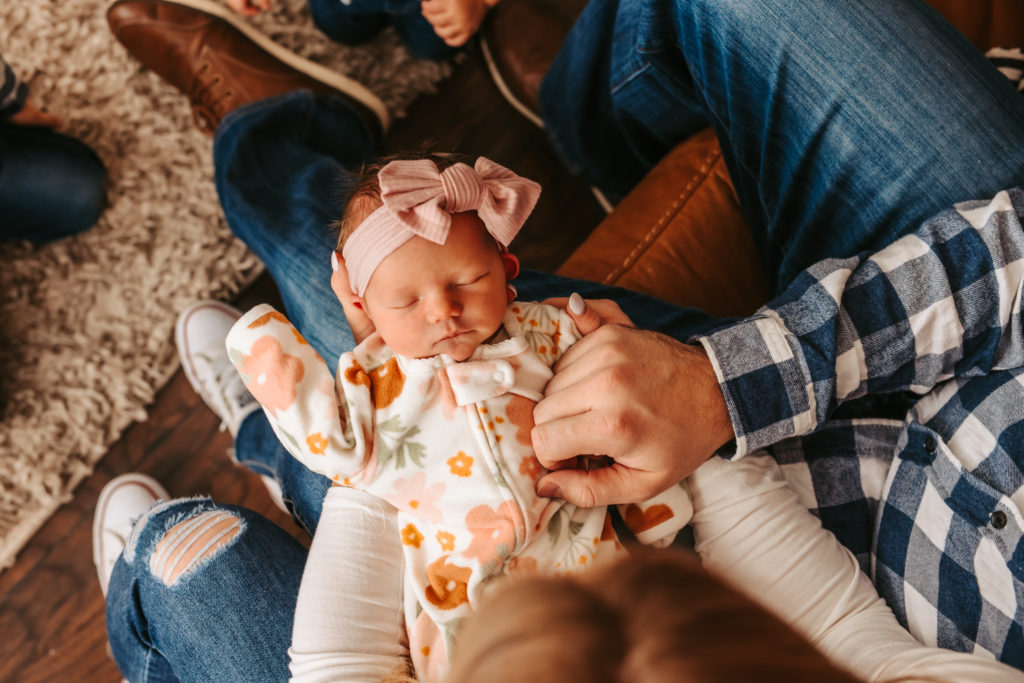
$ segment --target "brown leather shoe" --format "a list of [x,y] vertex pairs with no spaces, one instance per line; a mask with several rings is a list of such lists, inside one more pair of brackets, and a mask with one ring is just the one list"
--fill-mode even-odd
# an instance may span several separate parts
[[306,90],[338,96],[349,101],[382,135],[388,124],[387,108],[379,98],[358,82],[299,56],[278,45],[223,7],[208,0],[118,0],[107,11],[108,23],[115,37],[140,61],[189,97],[197,124],[211,133],[230,110],[254,101],[296,90]]
[[586,4],[586,0],[502,0],[488,12],[487,20],[481,33],[481,46],[492,78],[504,97],[522,114],[537,125],[543,127],[539,112],[539,91],[541,83],[570,29]]

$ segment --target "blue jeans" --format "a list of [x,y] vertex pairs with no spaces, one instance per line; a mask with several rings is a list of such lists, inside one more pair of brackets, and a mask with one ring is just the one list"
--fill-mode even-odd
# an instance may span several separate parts
[[[622,0],[592,0],[545,82],[542,94],[552,136],[570,165],[604,187],[627,189],[670,147],[709,120],[715,125],[765,263],[788,271],[839,251],[879,247],[946,205],[967,198],[986,197],[1019,181],[1024,164],[1024,103],[993,68],[920,2],[818,0]],[[223,120],[214,143],[217,187],[230,227],[264,262],[280,288],[288,316],[323,357],[333,361],[353,343],[330,285],[329,256],[335,241],[325,226],[341,214],[336,191],[352,178],[345,169],[375,156],[371,132],[342,103],[306,93],[293,93],[238,109]],[[152,579],[145,543],[117,563],[108,594],[108,629],[115,658],[131,681],[172,671],[179,680],[208,679],[209,658],[217,658],[218,680],[272,680],[286,676],[267,662],[284,660],[290,640],[290,626],[303,555],[285,536],[252,521],[225,551],[189,575],[190,591],[176,590]],[[236,456],[255,470],[277,475],[299,521],[314,530],[327,480],[303,469],[280,448],[264,416],[257,411],[243,422],[236,440]],[[522,299],[569,294],[615,298],[638,324],[683,339],[724,322],[640,295],[528,271],[516,282]],[[176,522],[196,513],[194,501],[173,502]],[[140,540],[169,527],[150,517],[141,525]],[[223,506],[248,521],[256,516]],[[899,62],[898,78],[887,65]],[[789,281],[777,276],[778,291]],[[202,642],[202,649],[177,645]]]
[[427,59],[441,59],[453,55],[460,49],[449,46],[436,34],[433,27],[423,16],[419,0],[352,0],[346,4],[339,0],[309,0],[312,17],[315,25],[331,39],[344,44],[355,45],[369,41],[388,25],[392,25],[406,46],[416,56]]
[[94,151],[79,141],[46,128],[0,123],[0,242],[16,239],[24,239],[38,245],[82,232],[93,226],[103,210],[106,200],[105,188],[106,170]]
[[804,268],[823,258],[876,250],[917,227],[930,216],[958,201],[989,198],[999,191],[1020,184],[1024,175],[1024,101],[977,49],[922,0],[805,2],[786,0],[590,0],[541,86],[540,102],[547,129],[567,165],[613,198],[624,196],[669,149],[708,124],[714,129],[764,266],[778,295]]

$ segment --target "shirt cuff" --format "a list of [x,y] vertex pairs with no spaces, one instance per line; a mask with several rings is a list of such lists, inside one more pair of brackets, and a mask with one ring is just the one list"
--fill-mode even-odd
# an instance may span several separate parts
[[725,445],[718,453],[727,458],[739,458],[756,449],[768,446],[788,437],[809,433],[817,424],[813,386],[800,346],[781,319],[770,311],[739,322],[697,339],[707,353],[716,374],[736,436],[734,444]]

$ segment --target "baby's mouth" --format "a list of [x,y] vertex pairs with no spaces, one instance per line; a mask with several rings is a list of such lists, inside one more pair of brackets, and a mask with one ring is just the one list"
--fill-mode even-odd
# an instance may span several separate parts
[[441,338],[439,341],[442,342],[450,340],[465,334],[469,331],[467,330],[456,330]]

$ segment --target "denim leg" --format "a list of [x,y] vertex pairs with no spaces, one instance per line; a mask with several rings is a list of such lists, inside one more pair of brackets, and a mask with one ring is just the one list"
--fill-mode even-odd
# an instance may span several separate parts
[[722,142],[725,159],[775,292],[781,291],[799,271],[821,258],[877,249],[917,227],[932,214],[962,199],[985,198],[1019,183],[1024,162],[1024,100],[961,34],[921,0],[744,0],[592,0],[542,86],[542,108],[557,146],[591,181],[622,195],[656,159],[708,121]]
[[380,9],[380,3],[372,0],[354,0],[346,4],[339,0],[308,0],[313,21],[317,28],[334,41],[348,45],[357,45],[372,39],[391,22],[389,15]]
[[351,170],[375,158],[375,139],[365,122],[340,99],[299,91],[242,106],[227,116],[218,128],[214,143],[215,177],[219,198],[230,228],[263,262],[280,290],[287,316],[324,359],[333,364],[342,353],[355,345],[341,306],[330,287],[331,271],[330,256],[337,241],[329,226],[342,215],[343,203],[339,195],[356,179]]
[[238,463],[256,473],[274,478],[280,486],[285,504],[298,524],[312,536],[319,522],[324,497],[332,482],[328,478],[311,470],[290,454],[281,444],[262,410],[257,410],[249,415],[241,424],[234,442],[235,457]]
[[89,147],[77,140],[45,128],[0,123],[0,240],[25,239],[37,245],[82,232],[93,226],[104,208],[106,199],[105,189],[106,171],[98,156]]
[[124,552],[114,568],[107,595],[106,613],[108,636],[114,658],[124,675],[131,681],[288,681],[288,656],[295,605],[307,551],[287,533],[264,518],[243,508],[215,504],[206,498],[158,503],[134,528]]
[[[230,113],[219,126],[214,143],[215,177],[220,200],[230,227],[263,262],[280,290],[288,317],[328,363],[336,363],[341,353],[355,346],[342,308],[330,287],[330,256],[336,241],[328,226],[341,215],[343,205],[338,196],[354,177],[346,168],[356,168],[375,157],[374,135],[341,99],[296,92],[258,102]],[[240,427],[235,444],[236,459],[258,473],[275,475],[299,523],[312,532],[316,525],[327,479],[304,468],[281,447],[261,410],[250,415]]]

